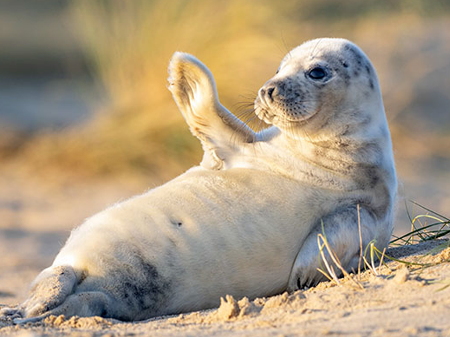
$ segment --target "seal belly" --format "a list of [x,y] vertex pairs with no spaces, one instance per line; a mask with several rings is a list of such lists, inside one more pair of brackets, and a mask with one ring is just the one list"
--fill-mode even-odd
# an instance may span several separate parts
[[[133,311],[137,314],[147,311],[145,317],[208,308],[219,304],[220,297],[229,294],[238,297],[249,297],[266,296],[283,291],[286,287],[291,267],[304,238],[309,233],[312,221],[299,216],[298,205],[302,203],[297,190],[302,186],[289,179],[267,173],[243,169],[234,169],[226,171],[191,170],[167,184],[105,210],[92,218],[75,231],[55,261],[67,261],[71,255],[74,270],[85,270],[89,276],[79,286],[79,291],[86,291],[100,286],[115,298],[123,302],[124,309]],[[307,193],[302,193],[302,199],[307,197]]]

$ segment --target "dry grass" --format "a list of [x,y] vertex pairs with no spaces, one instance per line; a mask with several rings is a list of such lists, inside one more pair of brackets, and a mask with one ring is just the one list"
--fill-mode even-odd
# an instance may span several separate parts
[[[282,19],[272,11],[268,1],[258,2],[258,11],[254,11],[257,2],[226,1],[145,1],[132,1],[77,1],[70,7],[70,15],[86,51],[92,61],[92,68],[109,97],[108,105],[88,125],[56,134],[40,135],[20,150],[20,154],[35,170],[40,167],[58,167],[80,174],[95,175],[122,172],[142,173],[163,179],[173,176],[201,160],[201,150],[198,141],[191,136],[166,87],[167,67],[171,55],[179,49],[198,55],[213,71],[217,78],[222,100],[228,106],[243,102],[253,102],[253,92],[276,70],[276,64],[287,51],[280,40],[279,31],[272,31],[266,23],[269,19],[278,21]],[[250,92],[249,98],[243,98],[241,92]]]
[[[211,69],[216,78],[222,102],[231,110],[238,114],[251,105],[257,89],[275,72],[279,62],[289,49],[308,39],[324,36],[342,36],[354,40],[369,54],[379,72],[395,143],[415,151],[401,151],[400,156],[412,157],[430,155],[435,151],[421,145],[421,138],[395,119],[408,108],[415,93],[415,84],[449,62],[445,55],[450,54],[447,42],[450,35],[441,29],[450,21],[444,16],[436,16],[440,8],[425,1],[401,1],[391,6],[382,6],[373,1],[361,6],[354,2],[336,7],[336,2],[328,0],[305,2],[301,6],[294,2],[275,3],[267,0],[231,1],[182,0],[90,1],[73,2],[68,13],[72,20],[73,27],[91,60],[92,69],[109,98],[108,102],[89,124],[57,133],[41,134],[13,149],[13,155],[35,172],[48,171],[49,167],[76,174],[92,176],[122,173],[150,176],[164,180],[169,178],[200,161],[201,151],[199,143],[191,136],[166,87],[167,66],[173,51],[182,50],[195,54]],[[435,135],[427,140],[434,144],[440,155],[445,155],[445,144],[450,144],[450,136]],[[416,146],[405,146],[404,138],[416,142]],[[345,17],[339,15],[341,10],[354,13]]]
[[[390,243],[390,248],[414,244],[425,241],[436,240],[447,237],[447,239],[428,252],[417,256],[416,261],[408,261],[390,256],[386,252],[386,247],[381,252],[376,246],[376,241],[372,240],[363,251],[361,234],[360,235],[360,261],[356,273],[356,277],[346,271],[335,252],[329,243],[325,234],[324,225],[322,222],[322,234],[318,234],[319,259],[323,265],[317,270],[321,273],[329,280],[338,285],[341,283],[338,277],[342,276],[347,279],[350,279],[353,285],[360,289],[365,289],[361,281],[361,261],[364,261],[364,270],[368,270],[372,275],[377,276],[382,275],[381,267],[385,266],[390,270],[386,264],[385,259],[397,262],[401,265],[411,268],[418,268],[419,273],[425,268],[431,267],[437,265],[450,262],[449,260],[440,260],[436,262],[420,261],[432,255],[435,255],[450,247],[450,240],[447,240],[450,233],[450,219],[427,208],[414,202],[410,202],[428,212],[425,214],[420,214],[414,217],[410,217],[411,221],[411,231],[399,237],[394,237]],[[442,290],[450,286],[450,281],[445,280],[443,287],[438,290]],[[431,224],[422,223],[421,219],[438,221]],[[358,223],[359,233],[361,233],[361,228],[358,204]]]
[[407,213],[410,220],[411,226],[410,232],[398,237],[394,237],[390,244],[393,245],[403,245],[412,244],[423,241],[435,240],[444,237],[448,237],[450,234],[450,219],[424,206],[413,201],[411,201],[412,206],[417,206],[423,213],[416,215],[412,215],[410,210],[407,204],[405,204]]

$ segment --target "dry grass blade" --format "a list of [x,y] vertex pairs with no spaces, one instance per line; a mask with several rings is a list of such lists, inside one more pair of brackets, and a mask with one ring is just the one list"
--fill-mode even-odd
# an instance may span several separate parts
[[330,276],[328,273],[323,270],[319,268],[316,269],[322,274],[330,281],[332,281],[339,282],[339,281],[334,279],[331,277]]
[[450,222],[450,219],[430,209],[412,200],[410,200],[410,202],[433,214],[437,216],[445,219],[447,221],[445,222]]
[[444,283],[444,286],[436,290],[437,291],[442,291],[449,287],[450,287],[450,280],[443,280],[438,283]]
[[[398,244],[402,245],[407,244],[412,244],[416,241],[415,237],[419,238],[417,242],[434,240],[443,237],[450,235],[450,220],[446,217],[423,206],[415,202],[411,201],[414,205],[418,206],[432,214],[422,214],[412,217],[407,206],[406,209],[411,222],[411,231],[401,236],[394,238],[389,244]],[[435,222],[430,224],[426,223],[429,218],[437,222]],[[425,220],[423,224],[422,220]]]
[[374,247],[372,240],[366,247],[363,257],[363,262],[364,260],[365,267],[372,271],[375,275],[378,275],[377,272],[374,267],[373,264],[369,263],[369,262],[366,257],[367,256],[368,250],[373,251],[373,247]]
[[[379,257],[380,260],[379,267],[377,268],[381,269],[381,267],[383,264],[386,250],[386,246],[383,250],[381,257]],[[378,257],[378,254],[377,255]]]
[[373,248],[375,253],[378,255],[376,256],[383,256],[388,259],[394,261],[401,263],[408,266],[413,266],[428,267],[439,264],[440,263],[434,263],[436,264],[430,263],[425,263],[411,262],[395,258],[386,254],[379,250],[379,249],[374,246]]
[[360,206],[361,205],[357,204],[357,212],[358,226],[359,236],[360,250],[360,254],[358,264],[358,276],[360,276],[361,272],[361,265],[363,256],[362,239],[362,234],[360,216]]
[[339,279],[335,272],[333,267],[329,264],[325,256],[324,249],[326,247],[330,255],[330,250],[327,242],[325,237],[321,234],[318,234],[318,237],[317,237],[321,260],[325,265],[326,268],[328,272],[328,274],[324,271],[320,269],[317,269],[329,279],[333,281],[337,284],[341,284],[340,283]]
[[[447,231],[442,231],[442,230],[445,226],[449,226],[447,222],[437,222],[414,230],[403,235],[398,237],[395,237],[395,239],[391,240],[390,244],[394,244],[398,242],[398,241],[402,241],[402,244],[409,244],[411,243],[410,238],[412,236],[419,232],[432,228],[436,226],[441,226],[437,233],[442,233]],[[443,236],[447,235],[449,233],[444,233]],[[435,231],[430,231],[428,232],[432,233]]]
[[[359,282],[355,281],[351,275],[344,269],[338,257],[335,252],[330,246],[325,235],[318,234],[317,238],[320,251],[320,255],[332,279],[338,284],[340,284],[339,278],[333,268],[328,262],[325,256],[325,248],[327,251],[329,256],[336,267],[341,271],[343,276],[352,281],[355,286],[363,290],[363,286]],[[319,269],[319,271],[325,275],[325,273]]]

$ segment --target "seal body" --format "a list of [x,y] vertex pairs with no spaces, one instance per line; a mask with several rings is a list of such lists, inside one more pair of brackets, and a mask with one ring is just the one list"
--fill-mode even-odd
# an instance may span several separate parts
[[[270,127],[259,133],[254,133],[243,123],[238,121],[219,103],[212,75],[204,65],[188,54],[178,53],[174,55],[170,68],[170,89],[191,130],[202,142],[205,153],[202,166],[209,169],[222,170],[239,167],[271,172],[303,183],[318,191],[317,205],[332,210],[328,213],[317,212],[317,207],[312,208],[316,221],[307,239],[301,245],[291,273],[288,290],[294,290],[316,284],[325,277],[316,269],[320,267],[317,234],[325,234],[329,243],[339,258],[343,268],[349,271],[357,268],[360,257],[360,245],[364,250],[371,241],[381,250],[387,246],[392,232],[397,183],[391,140],[376,72],[370,61],[361,49],[348,40],[324,38],[309,41],[290,51],[282,61],[274,77],[268,80],[259,91],[255,103],[255,114]],[[325,195],[333,197],[327,201],[320,199]]]
[[255,114],[272,127],[257,134],[220,104],[213,76],[201,62],[189,54],[175,53],[169,67],[169,88],[192,133],[201,140],[205,153],[201,164],[162,186],[103,211],[89,219],[73,232],[51,267],[43,271],[33,283],[28,300],[15,309],[4,309],[3,314],[20,316],[16,322],[37,320],[52,314],[87,316],[97,315],[125,320],[135,320],[213,307],[219,304],[219,297],[225,295],[259,297],[313,285],[324,279],[319,270],[317,235],[323,233],[346,271],[357,267],[361,249],[373,241],[380,250],[386,247],[392,231],[393,208],[397,185],[390,137],[375,69],[363,52],[351,42],[341,39],[320,39],[307,42],[290,52],[282,62],[276,75],[261,88],[255,101]]
[[[306,206],[316,192],[290,179],[271,174],[245,169],[233,169],[215,172],[201,168],[195,168],[165,185],[99,213],[73,232],[65,246],[58,255],[53,266],[71,266],[83,281],[74,289],[75,296],[98,290],[111,299],[100,311],[91,311],[88,315],[100,315],[127,320],[137,320],[163,314],[170,314],[213,307],[218,305],[220,297],[230,293],[238,298],[245,296],[254,297],[279,293],[286,288],[289,274],[299,246],[308,234],[314,219],[301,214],[300,205]],[[303,189],[305,193],[299,194],[298,189]],[[299,221],[304,222],[303,226],[298,226]],[[271,213],[266,210],[276,208]]]
[[[315,206],[320,192],[292,179],[266,172],[237,168],[224,171],[214,171],[196,167],[170,182],[149,192],[113,206],[93,216],[73,232],[51,267],[43,271],[33,283],[29,299],[19,307],[22,316],[27,318],[16,322],[26,322],[52,315],[104,316],[125,320],[139,320],[159,315],[172,314],[218,306],[220,297],[229,294],[238,297],[247,296],[251,298],[276,294],[286,289],[291,268],[301,242],[307,237],[315,220],[316,213],[301,211]],[[321,214],[325,209],[317,209]]]

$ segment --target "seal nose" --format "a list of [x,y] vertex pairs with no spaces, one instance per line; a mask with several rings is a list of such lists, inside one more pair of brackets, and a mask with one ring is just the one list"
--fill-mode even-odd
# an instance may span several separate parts
[[272,95],[275,89],[273,86],[271,87],[270,87],[265,90],[267,90],[267,94],[271,100],[272,99],[273,99]]
[[262,87],[259,92],[261,97],[263,98],[267,98],[271,101],[273,101],[273,95],[275,90],[275,86],[268,86],[266,87]]

